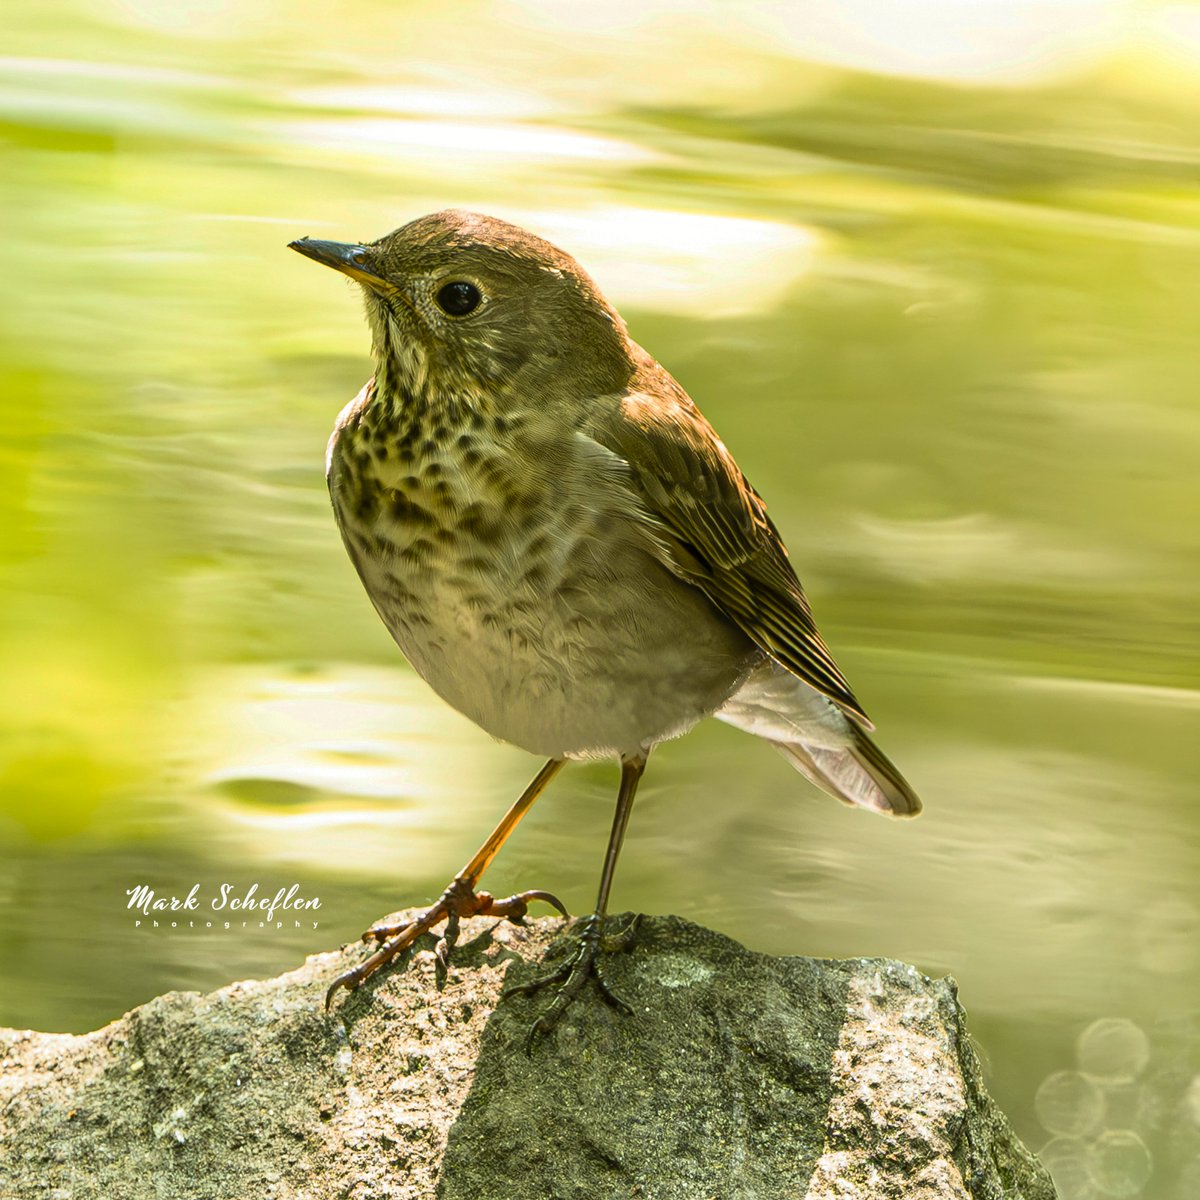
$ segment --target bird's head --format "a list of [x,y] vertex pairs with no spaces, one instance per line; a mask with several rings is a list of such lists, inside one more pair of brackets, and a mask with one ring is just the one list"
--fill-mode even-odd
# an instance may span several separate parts
[[348,244],[304,238],[289,247],[356,280],[363,289],[380,375],[407,391],[431,396],[478,393],[501,405],[507,395],[552,403],[559,395],[594,396],[622,390],[631,373],[630,345],[623,321],[576,261],[553,245],[507,222],[475,213],[449,210],[422,217],[369,244]]

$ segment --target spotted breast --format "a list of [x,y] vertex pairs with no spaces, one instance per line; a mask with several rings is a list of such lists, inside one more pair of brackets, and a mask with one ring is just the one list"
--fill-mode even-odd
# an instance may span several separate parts
[[379,403],[372,380],[341,414],[330,443],[327,464],[331,496],[345,545],[381,618],[413,666],[443,698],[490,733],[540,755],[586,757],[636,753],[658,741],[681,734],[724,701],[762,655],[740,631],[723,621],[700,591],[681,587],[648,549],[630,489],[611,485],[626,467],[618,457],[577,431],[558,428],[551,413],[533,407],[494,413],[461,397],[407,395],[396,407]]

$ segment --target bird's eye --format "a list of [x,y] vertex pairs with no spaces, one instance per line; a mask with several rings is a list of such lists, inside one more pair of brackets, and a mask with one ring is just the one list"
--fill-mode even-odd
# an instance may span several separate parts
[[459,317],[468,315],[478,307],[482,300],[482,294],[474,284],[464,281],[453,281],[444,285],[436,294],[436,301],[440,308],[449,315]]

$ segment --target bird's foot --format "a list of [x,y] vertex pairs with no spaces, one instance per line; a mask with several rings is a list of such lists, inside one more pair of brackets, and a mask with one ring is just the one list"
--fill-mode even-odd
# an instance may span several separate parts
[[362,934],[363,942],[377,944],[378,948],[358,965],[338,976],[329,987],[324,1001],[327,1012],[338,989],[355,990],[366,980],[415,943],[417,939],[443,921],[445,927],[435,947],[435,954],[443,969],[447,967],[450,954],[457,940],[463,917],[494,916],[521,925],[532,901],[541,900],[553,906],[565,917],[570,916],[561,902],[550,892],[533,890],[498,899],[485,891],[475,892],[467,878],[458,875],[450,884],[439,899],[417,918],[401,924],[377,924]]
[[603,1000],[626,1016],[632,1015],[632,1008],[614,992],[606,979],[603,954],[627,951],[635,942],[640,917],[636,915],[624,929],[608,936],[603,933],[603,917],[597,912],[582,920],[579,930],[570,935],[576,942],[574,949],[563,963],[553,971],[528,982],[512,986],[502,993],[502,1000],[517,995],[531,995],[550,985],[558,984],[553,1000],[531,1026],[526,1041],[526,1054],[531,1053],[536,1038],[552,1029],[589,979],[593,979]]

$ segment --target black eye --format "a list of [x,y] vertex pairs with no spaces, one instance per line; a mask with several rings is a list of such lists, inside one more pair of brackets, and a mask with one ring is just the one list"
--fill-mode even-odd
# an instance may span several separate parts
[[444,285],[436,294],[436,301],[443,311],[452,316],[461,317],[473,312],[479,305],[483,295],[475,285],[465,281],[454,281]]

